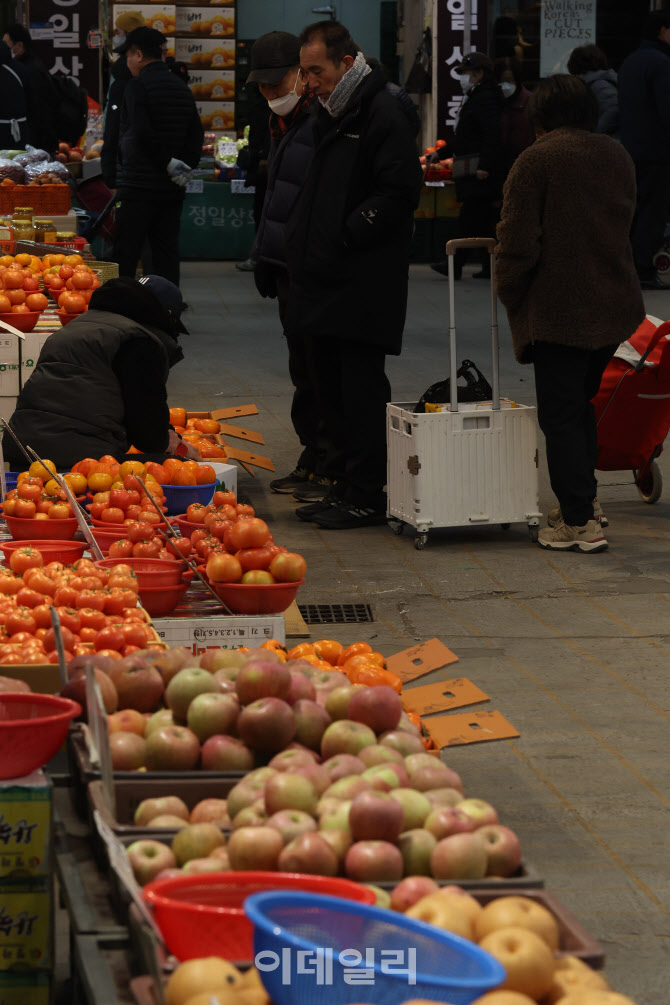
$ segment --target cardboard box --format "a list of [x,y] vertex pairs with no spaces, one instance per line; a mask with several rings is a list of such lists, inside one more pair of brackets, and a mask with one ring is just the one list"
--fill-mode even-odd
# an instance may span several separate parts
[[23,778],[0,780],[0,881],[12,878],[31,878],[51,876],[52,784],[41,769]]
[[208,7],[176,6],[176,34],[202,38],[233,38],[235,31],[235,10],[231,7],[225,7],[218,9]]
[[0,884],[0,971],[21,970],[50,970],[53,964],[53,900],[51,880],[42,879],[29,882],[16,882],[9,880]]
[[50,1005],[51,999],[51,978],[49,974],[33,971],[25,973],[0,973],[0,1004],[5,1005]]
[[206,38],[196,40],[177,38],[175,46],[175,58],[179,61],[186,63],[188,67],[196,69],[223,69],[235,67],[235,39],[217,38]]
[[207,130],[223,130],[234,129],[235,125],[235,103],[222,101],[208,101],[204,102],[196,101],[196,105],[198,110],[203,127]]
[[146,26],[157,30],[168,35],[174,35],[176,24],[176,6],[171,4],[157,4],[139,5],[122,3],[113,5],[113,21],[116,22],[119,14],[131,12],[143,14]]
[[235,74],[233,70],[198,70],[189,72],[189,86],[196,101],[206,101],[233,100],[235,95]]
[[251,616],[236,615],[234,616],[209,616],[202,618],[162,618],[153,620],[154,627],[161,640],[171,647],[185,646],[191,649],[193,655],[200,655],[209,649],[228,648],[233,649],[247,646],[251,648],[259,646],[270,639],[278,639],[281,643],[285,643],[285,623],[282,615]]
[[[0,396],[0,415],[9,421],[16,407],[17,399],[17,395]],[[4,424],[0,419],[0,437],[4,432]]]
[[26,382],[32,374],[37,363],[42,349],[51,332],[37,330],[27,334],[21,346],[21,364],[19,374],[20,387],[24,386]]
[[18,395],[20,388],[20,367],[19,346],[20,340],[10,332],[0,329],[0,397]]

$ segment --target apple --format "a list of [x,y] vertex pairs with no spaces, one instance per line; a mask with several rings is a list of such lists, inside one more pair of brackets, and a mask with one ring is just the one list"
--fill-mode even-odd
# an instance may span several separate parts
[[379,788],[383,791],[387,791],[404,786],[409,786],[409,780],[403,765],[390,762],[390,763],[374,765],[365,769],[361,776],[365,780],[369,782],[373,788]]
[[[128,732],[135,732],[141,736],[145,736],[148,719],[146,715],[134,709],[127,708],[109,715],[107,719],[108,729],[109,733],[121,731]],[[113,687],[110,680],[108,679],[109,684]]]
[[316,764],[321,764],[322,759],[319,752],[306,747],[296,741],[291,741],[285,749],[288,750],[299,750],[303,752],[307,752]]
[[393,763],[404,764],[404,758],[399,752],[387,746],[383,746],[379,744],[375,744],[360,751],[358,757],[362,761],[366,768],[379,764]]
[[478,942],[492,931],[511,926],[529,929],[542,938],[550,949],[555,953],[559,948],[559,929],[555,917],[547,908],[527,897],[519,896],[503,896],[490,901],[480,912],[475,925],[475,935]]
[[346,754],[340,754],[331,757],[323,762],[322,766],[328,774],[332,784],[345,777],[362,774],[365,769],[365,765],[362,759],[357,756]]
[[185,647],[175,647],[164,651],[157,655],[152,662],[153,667],[159,672],[163,681],[164,687],[167,687],[173,677],[188,664],[192,664],[196,662],[190,650]]
[[279,832],[285,845],[300,835],[317,830],[316,822],[312,816],[300,810],[285,809],[272,814],[267,820],[267,826],[275,827]]
[[353,842],[349,831],[344,829],[320,829],[319,832],[335,852],[338,859],[339,867],[339,871],[341,871],[347,851]]
[[367,888],[373,892],[375,896],[374,906],[380,907],[386,910],[391,910],[391,894],[386,890],[373,884],[365,884]]
[[189,822],[189,810],[185,802],[177,796],[171,795],[170,796],[149,798],[142,800],[135,810],[133,821],[136,826],[146,827],[155,817],[166,814],[181,818],[185,822]]
[[267,781],[264,792],[265,809],[268,816],[285,809],[294,810],[300,810],[311,815],[315,814],[318,801],[318,794],[312,783],[302,775],[288,772],[279,772]]
[[288,695],[291,685],[291,673],[285,664],[264,658],[260,659],[250,660],[243,666],[239,668],[235,681],[235,689],[241,705],[245,706],[263,698],[272,697],[285,700]]
[[241,810],[232,818],[231,825],[231,830],[237,830],[243,827],[247,828],[252,827],[263,826],[267,823],[268,815],[266,811],[262,800],[258,800]]
[[235,684],[234,680],[230,680],[226,675],[226,671],[219,670],[213,673],[212,676],[217,685],[217,689],[219,693],[232,694],[236,696],[235,689]]
[[408,917],[425,922],[469,940],[473,940],[473,927],[468,913],[461,908],[458,897],[447,898],[442,896],[438,891],[427,895],[416,902],[404,912]]
[[474,823],[470,817],[455,807],[438,807],[431,810],[423,825],[438,841],[453,834],[475,831]]
[[132,708],[141,712],[153,712],[163,696],[164,688],[163,680],[159,672],[142,657],[133,655],[116,662],[109,672],[109,676],[116,689],[118,697],[118,705],[119,709]]
[[445,764],[429,754],[413,754],[405,758],[405,764],[409,777],[409,784],[414,788],[420,791],[425,791],[448,787],[454,788],[462,791],[463,786],[459,775]]
[[354,841],[377,840],[396,842],[403,828],[404,812],[401,805],[397,802],[386,792],[372,791],[359,793],[352,801],[349,816],[349,825]]
[[[85,671],[82,669],[75,672],[62,688],[60,692],[61,696],[78,702],[82,709],[81,719],[85,719],[87,714],[86,683]],[[118,696],[116,688],[110,677],[98,667],[94,667],[94,676],[100,688],[104,709],[107,714],[114,714],[118,707]],[[11,688],[4,688],[1,690],[8,690],[21,691],[21,682],[15,681]]]
[[404,862],[404,874],[431,876],[431,856],[437,842],[433,835],[422,828],[415,828],[401,833],[398,839],[398,845]]
[[379,734],[387,732],[396,728],[403,712],[403,708],[399,695],[390,687],[386,685],[377,685],[363,688],[353,695],[349,703],[347,718],[363,723]]
[[268,767],[249,772],[230,790],[227,796],[227,804],[229,816],[233,819],[240,810],[250,805],[256,800],[263,797],[265,785],[268,779],[276,774],[275,770]]
[[247,661],[247,654],[235,649],[208,649],[201,656],[199,662],[200,666],[212,673],[224,668],[236,669],[245,665]]
[[405,757],[413,753],[426,752],[422,741],[419,735],[415,735],[396,729],[396,730],[385,732],[379,738],[379,743],[383,746],[387,746],[396,750]]
[[172,840],[171,847],[178,864],[182,866],[191,859],[207,857],[216,848],[225,844],[225,839],[221,830],[216,824],[209,822],[188,824],[179,831]]
[[276,828],[267,826],[242,827],[232,832],[228,841],[228,853],[232,870],[277,870],[279,856],[283,848],[282,836]]
[[430,863],[432,876],[437,879],[482,879],[486,874],[487,860],[486,847],[484,841],[476,831],[469,833],[459,833],[453,834],[438,841],[431,855]]
[[186,720],[187,725],[202,743],[213,735],[230,734],[234,732],[240,708],[239,701],[236,695],[231,694],[204,692],[198,695],[193,699],[188,707]]
[[144,766],[145,762],[147,741],[136,733],[126,732],[116,732],[109,735],[109,744],[113,771],[125,771],[136,770]]
[[328,759],[333,756],[345,753],[356,755],[365,747],[376,743],[375,733],[366,725],[345,719],[333,722],[325,731],[321,743],[321,754],[324,759]]
[[181,817],[166,813],[153,818],[151,822],[151,829],[172,829],[170,830],[180,829],[188,823]]
[[251,748],[266,753],[275,753],[283,749],[294,738],[296,729],[296,720],[294,712],[290,705],[276,697],[267,697],[254,701],[243,708],[238,718],[237,729],[240,739]]
[[328,693],[325,700],[325,709],[328,713],[333,721],[343,719],[348,719],[348,709],[349,703],[354,694],[359,691],[367,690],[366,686],[361,684],[351,684],[346,683],[340,684]]
[[189,705],[197,695],[208,692],[213,693],[218,691],[217,683],[208,671],[200,667],[185,667],[175,675],[165,689],[165,703],[172,710],[175,720],[186,722]]
[[361,792],[370,791],[372,787],[368,781],[357,775],[350,775],[339,779],[328,787],[323,794],[323,798],[333,798],[343,800],[351,800]]
[[426,819],[431,811],[431,804],[424,795],[410,788],[400,787],[390,790],[391,797],[401,805],[404,815],[403,832],[423,827]]
[[254,765],[254,756],[250,749],[237,738],[223,734],[209,737],[202,746],[201,756],[202,768],[207,771],[231,772],[249,771]]
[[303,833],[288,843],[279,854],[278,863],[279,870],[283,872],[314,874],[333,877],[337,875],[339,867],[339,860],[335,851],[320,833]]
[[301,670],[291,668],[289,671],[291,680],[289,689],[285,699],[290,705],[294,705],[298,701],[304,698],[315,702],[316,694],[316,690],[310,678]]
[[209,857],[217,859],[224,862],[226,869],[230,869],[229,859],[227,850],[224,846],[220,846],[211,851]]
[[296,725],[295,740],[307,747],[319,751],[323,734],[332,721],[326,710],[314,700],[302,698],[293,703]]
[[315,763],[313,758],[307,750],[294,749],[286,749],[274,755],[268,763],[270,767],[280,772],[284,771],[293,772],[305,765],[310,765]]
[[462,792],[454,788],[447,787],[424,791],[424,795],[434,807],[441,806],[457,806],[462,800]]
[[225,864],[218,858],[208,857],[204,857],[191,859],[183,866],[182,873],[188,875],[227,871]]
[[365,840],[354,842],[348,850],[345,859],[345,873],[349,878],[362,882],[393,882],[399,880],[403,873],[403,862],[401,853],[395,845],[387,841],[379,840]]
[[403,913],[424,897],[439,891],[437,883],[426,875],[410,875],[401,880],[394,888],[390,897],[390,908]]
[[169,868],[162,870],[154,879],[159,879],[181,877],[183,874],[182,869],[178,867]]
[[339,801],[336,807],[326,809],[318,816],[318,826],[320,831],[333,830],[349,830],[349,813],[352,801],[347,799],[344,801]]
[[197,766],[200,758],[200,745],[194,733],[186,727],[178,726],[167,726],[153,732],[145,742],[145,767],[150,771],[191,770]]
[[499,824],[490,824],[477,829],[479,833],[485,842],[487,853],[487,876],[510,877],[520,868],[522,857],[521,843],[516,833],[509,828]]
[[469,798],[463,800],[457,804],[457,808],[471,817],[476,828],[492,824],[498,823],[498,816],[496,811],[493,806],[484,800],[475,798]]
[[215,797],[211,797],[198,801],[191,811],[188,819],[190,823],[195,823],[212,822],[223,828],[228,828],[230,825],[230,820],[227,808],[227,800]]
[[480,947],[495,957],[507,971],[502,987],[506,989],[518,991],[537,1001],[548,993],[553,983],[555,964],[552,952],[541,937],[534,932],[518,926],[511,926],[491,932],[480,941]]
[[329,788],[330,780],[328,775],[320,764],[313,763],[311,764],[302,764],[294,769],[294,773],[308,779],[314,787],[319,798],[322,796],[325,791]]
[[170,726],[175,725],[171,709],[163,708],[153,713],[146,722],[144,735],[146,739],[155,731],[166,726]]
[[406,732],[414,736],[421,737],[421,731],[409,718],[407,713],[404,709],[402,712],[396,729]]
[[168,846],[159,841],[151,839],[142,839],[134,842],[127,847],[126,851],[135,878],[139,884],[143,886],[154,880],[163,870],[176,868],[177,864],[176,857]]

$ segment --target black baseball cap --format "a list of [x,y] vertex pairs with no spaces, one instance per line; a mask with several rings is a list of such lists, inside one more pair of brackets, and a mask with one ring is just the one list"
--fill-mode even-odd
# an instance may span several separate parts
[[247,79],[246,83],[254,82],[273,85],[278,84],[291,68],[300,65],[300,48],[298,38],[292,34],[282,31],[273,31],[259,37],[252,46],[250,55],[251,71]]
[[169,310],[176,321],[176,331],[185,334],[189,334],[180,319],[186,305],[179,287],[161,276],[153,275],[140,277],[139,282],[152,292],[157,299]]
[[457,73],[473,70],[488,70],[492,72],[494,69],[494,64],[490,57],[483,53],[476,51],[468,53],[463,59],[462,62],[454,67]]
[[116,52],[121,53],[125,53],[131,46],[135,46],[143,52],[145,48],[150,49],[160,49],[165,45],[167,41],[164,35],[157,30],[146,26],[140,26],[128,33],[122,45],[117,48]]

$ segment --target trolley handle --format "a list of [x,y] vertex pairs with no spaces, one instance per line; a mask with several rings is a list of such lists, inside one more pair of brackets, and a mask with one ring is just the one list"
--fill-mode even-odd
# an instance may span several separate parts
[[646,349],[639,361],[634,368],[634,372],[640,372],[643,368],[648,357],[661,339],[667,337],[670,332],[667,327],[667,322],[658,327],[652,336]]
[[497,310],[497,300],[493,278],[494,252],[497,245],[496,239],[491,237],[481,238],[454,238],[446,243],[446,251],[449,262],[449,287],[450,309],[449,322],[450,362],[450,392],[451,398],[450,407],[452,412],[458,412],[457,388],[456,384],[457,360],[455,322],[455,301],[453,256],[459,248],[486,248],[491,256],[491,343],[492,365],[492,409],[500,410],[499,367],[499,340]]

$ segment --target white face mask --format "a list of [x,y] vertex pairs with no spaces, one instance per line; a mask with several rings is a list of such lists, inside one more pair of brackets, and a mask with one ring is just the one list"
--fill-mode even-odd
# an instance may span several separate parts
[[301,97],[296,90],[300,74],[298,73],[292,90],[285,95],[280,97],[268,100],[268,104],[272,112],[280,117],[288,115],[295,107]]
[[116,31],[113,36],[112,45],[113,43],[113,49],[116,50],[120,47],[125,40],[126,34],[120,31]]
[[462,91],[466,94],[473,85],[469,74],[463,74],[459,75],[459,79]]
[[515,83],[509,82],[501,82],[499,86],[503,94],[506,99],[514,95],[516,88]]

